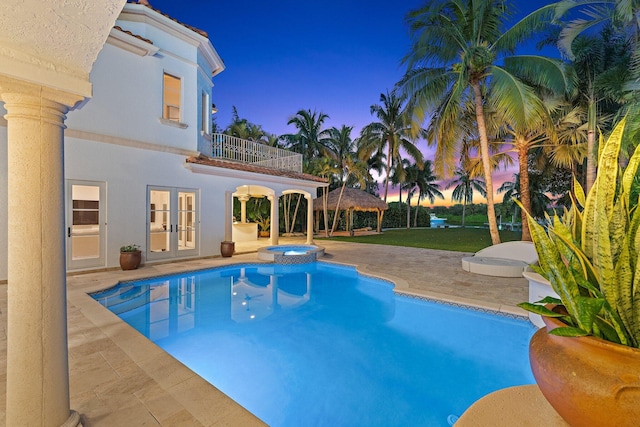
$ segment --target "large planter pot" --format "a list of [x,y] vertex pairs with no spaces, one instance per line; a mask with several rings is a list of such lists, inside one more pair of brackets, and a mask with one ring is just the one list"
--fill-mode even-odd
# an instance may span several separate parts
[[231,257],[233,254],[235,250],[235,242],[229,241],[222,241],[221,244],[220,248],[221,254],[223,257]]
[[137,269],[141,262],[141,250],[129,252],[120,252],[120,265],[123,270],[130,270]]
[[530,342],[530,360],[533,373],[537,383],[544,396],[559,414],[573,427],[588,426],[638,426],[640,422],[640,349],[620,345],[592,337],[561,337],[548,334],[548,331],[565,325],[555,318],[542,317],[547,327],[535,333]]

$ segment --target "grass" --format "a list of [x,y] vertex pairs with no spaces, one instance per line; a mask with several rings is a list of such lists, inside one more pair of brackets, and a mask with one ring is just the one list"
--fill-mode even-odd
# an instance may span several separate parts
[[[475,252],[491,245],[489,230],[484,228],[419,228],[415,229],[398,229],[386,230],[382,233],[377,235],[367,235],[350,237],[346,236],[335,236],[328,240],[399,246],[466,252]],[[500,231],[501,242],[520,240],[521,232]],[[315,238],[320,241],[324,238]]]

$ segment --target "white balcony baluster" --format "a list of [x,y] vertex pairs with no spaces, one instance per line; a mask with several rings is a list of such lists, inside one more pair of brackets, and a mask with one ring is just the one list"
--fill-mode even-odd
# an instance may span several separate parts
[[252,164],[269,168],[302,172],[302,155],[297,153],[255,142],[242,139],[224,134],[214,133],[212,136],[212,153],[202,153],[209,155],[214,158],[229,160],[248,164]]

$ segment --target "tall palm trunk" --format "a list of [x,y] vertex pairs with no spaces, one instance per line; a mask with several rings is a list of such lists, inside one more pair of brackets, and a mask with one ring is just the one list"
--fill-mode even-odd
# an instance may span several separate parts
[[407,195],[407,223],[406,228],[409,229],[410,227],[410,206],[411,198],[412,194],[410,190],[408,190]]
[[588,194],[595,181],[597,158],[595,151],[596,135],[596,102],[590,99],[588,107],[588,120],[587,143],[587,161],[585,185],[585,194]]
[[463,206],[462,219],[461,224],[461,228],[465,228],[465,220],[466,210],[467,200],[467,196],[465,193],[464,197]]
[[391,148],[391,141],[388,141],[388,155],[387,160],[386,171],[385,184],[384,199],[383,199],[385,203],[387,202],[388,190],[390,176],[392,159],[391,156],[392,153]]
[[325,237],[329,237],[328,220],[328,196],[327,187],[323,187],[323,195],[322,193],[323,201],[323,211],[324,221]]
[[475,108],[478,131],[480,138],[480,148],[485,180],[487,205],[487,211],[489,227],[491,238],[494,245],[500,243],[500,239],[496,217],[495,213],[494,196],[491,165],[488,140],[483,107],[483,100],[479,81],[472,81],[472,87],[474,92],[475,104]]
[[519,168],[520,186],[519,190],[520,194],[520,201],[524,207],[521,211],[522,234],[521,239],[523,241],[532,241],[525,211],[531,212],[531,204],[528,169],[528,150],[525,144],[520,146],[518,155],[519,163]]
[[331,230],[331,236],[337,225],[337,220],[339,216],[339,207],[343,194],[346,184],[346,179],[343,183],[336,205],[336,208],[333,223]]
[[414,228],[417,228],[417,220],[419,205],[420,207],[421,196],[419,195],[415,211],[414,212]]
[[289,233],[292,234],[294,230],[295,224],[297,217],[297,215],[299,208],[301,200],[301,194],[298,194],[298,197],[295,209],[294,210],[292,221],[291,220],[290,226]]

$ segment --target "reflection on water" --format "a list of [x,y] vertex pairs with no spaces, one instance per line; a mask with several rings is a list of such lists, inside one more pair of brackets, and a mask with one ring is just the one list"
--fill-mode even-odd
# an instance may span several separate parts
[[290,310],[306,303],[310,300],[313,272],[302,266],[267,266],[241,267],[231,271],[217,270],[205,272],[190,273],[183,276],[124,283],[105,291],[92,295],[96,300],[154,341],[189,330],[212,320],[230,319],[237,323],[253,322],[263,320],[279,310]]
[[[306,303],[310,297],[312,273],[304,273],[304,280],[299,282],[296,286],[290,286],[289,281],[279,285],[279,275],[272,273],[268,274],[258,273],[255,278],[247,276],[246,268],[241,268],[239,276],[232,284],[231,315],[232,319],[239,323],[263,319],[280,309],[291,309]],[[266,285],[262,279],[268,276],[269,280]]]

